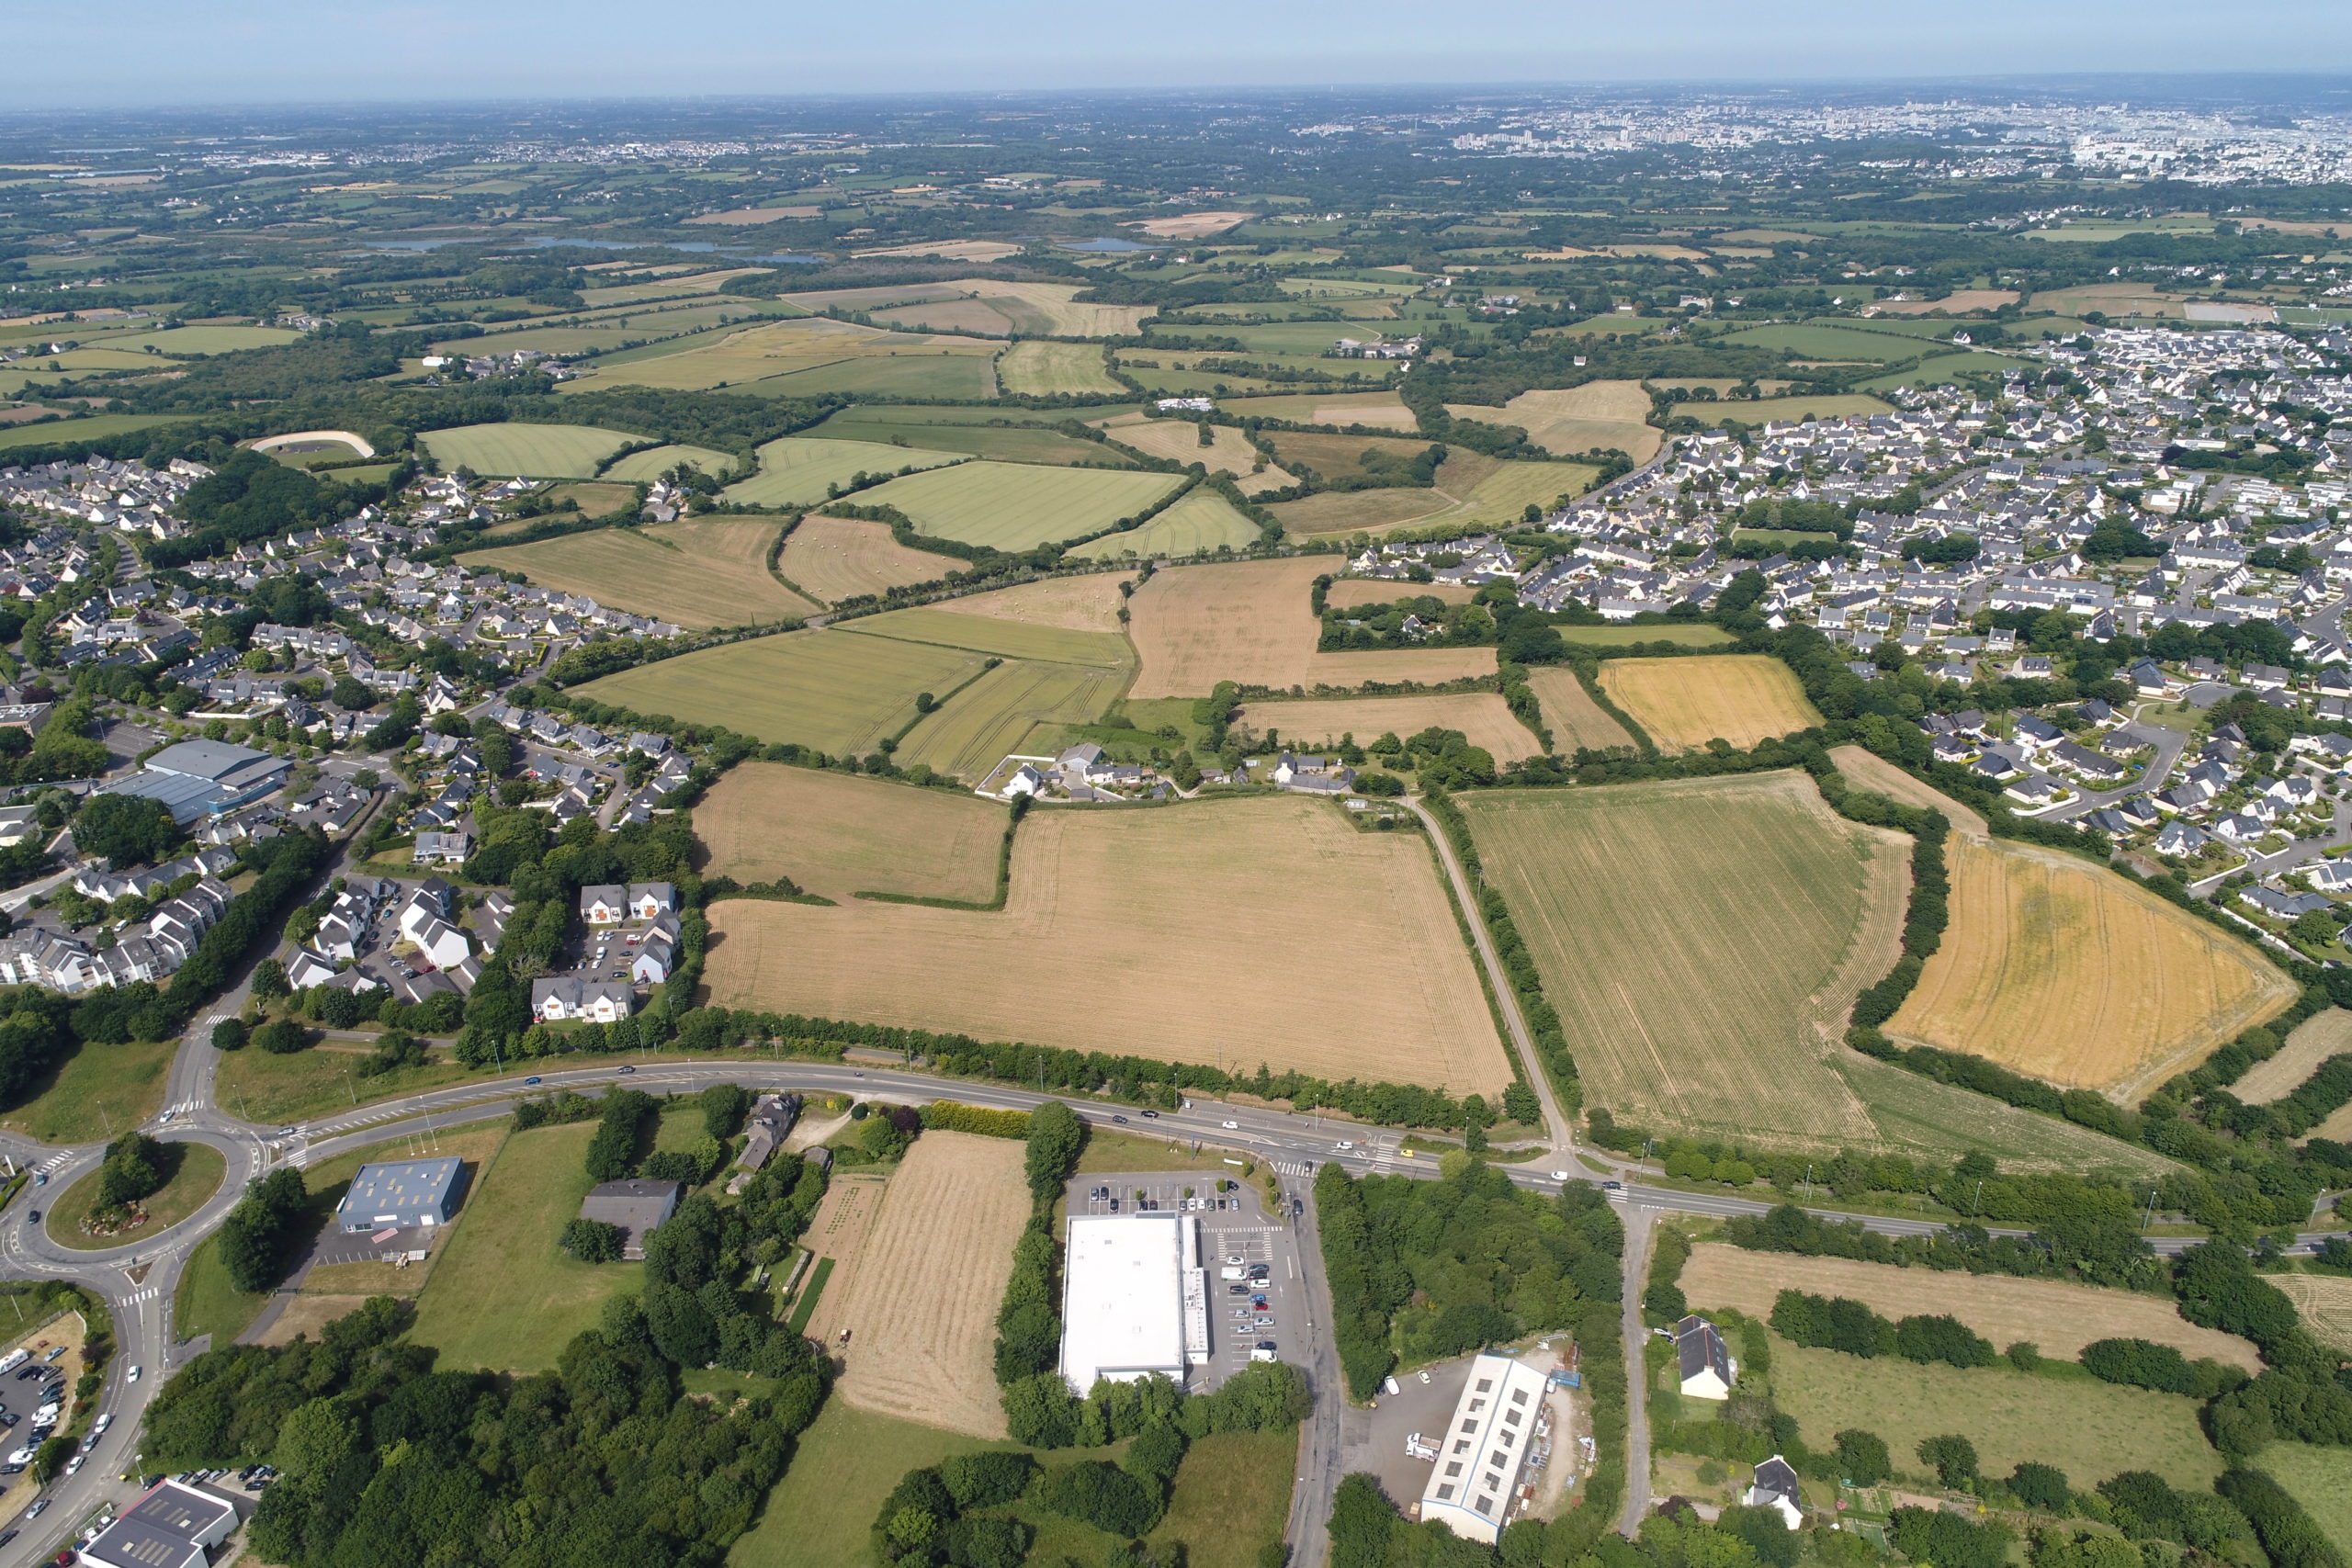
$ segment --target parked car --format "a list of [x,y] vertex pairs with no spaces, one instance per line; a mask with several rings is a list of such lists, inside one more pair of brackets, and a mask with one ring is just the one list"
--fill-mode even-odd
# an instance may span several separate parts
[[49,1507],[51,1500],[45,1497],[38,1499],[27,1508],[25,1517],[37,1517]]
[[66,1462],[64,1472],[69,1476],[78,1472],[85,1461],[87,1456],[77,1453]]
[[1245,1295],[1249,1293],[1249,1287],[1244,1284],[1236,1283],[1227,1286],[1228,1295]]

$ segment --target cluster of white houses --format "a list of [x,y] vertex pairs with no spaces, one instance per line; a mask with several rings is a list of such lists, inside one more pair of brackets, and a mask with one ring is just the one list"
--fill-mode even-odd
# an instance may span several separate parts
[[38,926],[27,928],[0,940],[0,982],[31,984],[71,994],[141,981],[159,981],[176,972],[194,952],[204,932],[217,921],[232,896],[225,885],[207,874],[187,891],[156,908],[142,928],[118,935],[113,946],[100,949],[80,937]]
[[[673,967],[681,931],[673,886],[664,881],[625,885],[594,885],[581,889],[579,913],[593,931],[601,932],[598,959],[581,970],[537,979],[531,985],[534,1015],[545,1021],[582,1021],[610,1024],[634,1012],[636,985],[662,984]],[[605,944],[618,937],[621,954],[609,962],[601,956]]]

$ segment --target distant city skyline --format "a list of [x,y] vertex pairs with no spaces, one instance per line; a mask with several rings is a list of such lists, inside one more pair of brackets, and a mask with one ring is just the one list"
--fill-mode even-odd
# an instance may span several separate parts
[[1168,12],[1035,0],[988,6],[911,0],[888,7],[771,7],[739,0],[687,0],[653,10],[612,0],[404,0],[384,6],[243,0],[231,7],[165,0],[96,0],[84,6],[30,9],[10,18],[11,54],[25,64],[0,104],[19,110],[349,101],[432,103],[491,93],[518,98],[1062,89],[1403,85],[1699,80],[1813,82],[2034,73],[2352,72],[2352,8],[2336,0],[2270,0],[2255,26],[2191,0],[1991,0],[1922,13],[1841,0],[1787,9],[1703,0],[1675,8],[1666,28],[1647,10],[1581,1],[1546,6],[1481,0],[1439,8],[1386,0],[1267,6],[1215,0]]

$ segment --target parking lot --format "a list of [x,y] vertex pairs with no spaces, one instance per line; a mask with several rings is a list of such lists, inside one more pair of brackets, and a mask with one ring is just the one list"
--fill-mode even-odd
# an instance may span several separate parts
[[318,1236],[306,1266],[313,1266],[388,1260],[413,1250],[431,1250],[440,1227],[406,1227],[380,1243],[370,1240],[375,1232],[345,1233],[331,1224]]
[[[1227,1192],[1216,1192],[1216,1178],[1204,1172],[1087,1174],[1069,1183],[1068,1213],[1080,1214],[1186,1212],[1200,1224],[1201,1259],[1208,1274],[1210,1360],[1193,1371],[1187,1388],[1198,1393],[1211,1390],[1250,1363],[1252,1347],[1269,1341],[1278,1359],[1299,1361],[1306,1331],[1306,1298],[1295,1233],[1288,1215],[1270,1216],[1258,1189],[1235,1179]],[[1255,1267],[1266,1270],[1261,1280],[1225,1279],[1227,1268],[1248,1272]]]

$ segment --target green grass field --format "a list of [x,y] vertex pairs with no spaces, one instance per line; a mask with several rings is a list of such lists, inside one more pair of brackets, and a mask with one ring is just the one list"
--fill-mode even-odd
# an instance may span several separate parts
[[983,414],[999,421],[1040,417],[1025,411],[999,409],[933,410],[856,404],[828,420],[810,433],[817,436],[877,443],[904,442],[916,447],[1008,461],[1045,465],[1125,464],[1125,458],[1112,446],[1067,435],[1058,430],[967,419],[922,423],[893,417],[915,412]]
[[910,353],[894,355],[870,354],[735,386],[729,389],[764,396],[800,397],[830,392],[879,394],[917,399],[928,398],[984,399],[995,397],[998,392],[992,359],[969,354],[946,355]]
[[982,656],[954,649],[823,629],[765,637],[658,661],[589,683],[580,689],[595,700],[695,723],[719,724],[770,742],[796,741],[831,752],[863,754],[914,716],[914,698],[922,691],[944,694],[979,671]]
[[248,1327],[269,1298],[266,1293],[245,1294],[235,1288],[219,1257],[220,1239],[217,1233],[206,1238],[188,1255],[174,1299],[174,1326],[185,1339],[210,1334],[214,1348],[225,1348]]
[[1005,754],[1025,750],[1024,739],[1040,725],[1082,724],[1098,716],[1125,683],[1125,671],[1015,659],[1000,664],[927,717],[904,739],[895,759],[906,767],[921,762],[976,785]]
[[928,468],[962,461],[962,454],[865,441],[793,436],[767,443],[760,448],[758,472],[727,489],[725,499],[746,504],[786,508],[816,504],[827,500],[829,487],[848,486],[855,475],[894,473],[904,468]]
[[650,482],[684,462],[708,475],[717,476],[729,472],[737,460],[729,454],[698,446],[673,444],[634,453],[616,461],[604,470],[600,478],[625,483]]
[[1676,403],[1671,412],[1676,417],[1688,414],[1709,425],[1729,423],[1759,425],[1770,423],[1891,412],[1892,407],[1875,397],[1860,394],[1841,394],[1741,400]]
[[223,1055],[217,1071],[216,1102],[256,1122],[297,1122],[370,1100],[465,1081],[472,1070],[453,1062],[433,1061],[370,1077],[357,1075],[366,1055],[358,1052],[315,1047],[298,1053],[278,1055],[250,1048]]
[[149,1222],[130,1231],[109,1236],[91,1236],[80,1229],[97,1198],[100,1173],[94,1169],[55,1198],[43,1221],[50,1237],[59,1245],[74,1250],[100,1250],[151,1241],[192,1214],[217,1193],[226,1175],[225,1156],[208,1145],[165,1141],[166,1148],[177,1151],[178,1168],[165,1184],[142,1202]]
[[582,425],[496,423],[422,433],[420,439],[445,471],[463,467],[483,475],[581,479],[594,478],[598,463],[619,447],[639,438],[623,433]]
[[2123,1470],[2150,1470],[2181,1489],[2206,1490],[2223,1466],[2199,1429],[2197,1404],[2190,1399],[2088,1380],[2024,1373],[2001,1366],[1968,1370],[1797,1347],[1774,1336],[1771,1381],[1780,1406],[1796,1418],[1808,1446],[1828,1450],[1837,1431],[1854,1427],[1871,1431],[1885,1439],[1899,1472],[1923,1474],[1916,1446],[1927,1437],[1956,1432],[1974,1443],[1985,1475],[2006,1476],[2018,1462],[2030,1461],[2057,1466],[2076,1490],[2086,1490]]
[[151,344],[160,354],[175,356],[198,356],[281,345],[299,340],[303,334],[290,329],[251,326],[212,325],[152,331],[127,338],[108,337],[107,346],[142,352]]
[[923,606],[844,622],[842,631],[945,647],[999,656],[1122,669],[1133,664],[1135,656],[1125,637],[1114,633],[1087,631],[963,613],[949,608]]
[[2352,1554],[2352,1466],[2343,1450],[2289,1442],[2275,1442],[2261,1450],[2251,1461],[2254,1467],[2267,1472],[2300,1502],[2340,1553]]
[[810,1319],[820,1303],[824,1290],[835,1267],[835,1259],[829,1258],[819,1258],[811,1267],[808,1278],[796,1295],[787,1325],[792,1333],[804,1333]]
[[1997,377],[2018,362],[1991,353],[1960,352],[1929,357],[1909,370],[1895,372],[1860,383],[1863,390],[1887,390],[1901,387],[1922,387],[1987,376]]
[[1925,344],[1893,333],[1867,332],[1841,325],[1782,323],[1769,323],[1729,334],[1724,341],[1734,344],[1785,349],[1812,360],[1887,360],[1910,357],[1924,351]]
[[594,1122],[517,1133],[510,1138],[463,1203],[462,1218],[419,1300],[412,1339],[441,1349],[440,1366],[454,1370],[486,1368],[526,1373],[550,1367],[570,1339],[598,1322],[605,1300],[639,1285],[644,1267],[639,1263],[584,1264],[558,1250],[558,1237],[594,1182],[582,1166]]
[[1623,625],[1585,626],[1565,626],[1559,628],[1564,641],[1596,647],[1620,647],[1652,641],[1665,641],[1690,647],[1709,647],[1736,640],[1726,632],[1709,625],[1696,623],[1650,626]]
[[707,514],[665,524],[596,529],[462,556],[463,565],[524,572],[536,584],[587,595],[607,604],[689,628],[798,623],[822,607],[785,586],[768,569],[768,556],[783,526],[775,517]]
[[1058,393],[1118,393],[1125,389],[1107,375],[1101,345],[1037,340],[1014,344],[998,359],[998,379],[1006,393],[1045,395]]
[[894,505],[914,520],[920,532],[1011,551],[1098,533],[1121,516],[1140,513],[1181,482],[1170,475],[1063,468],[981,461],[896,479],[857,497],[863,505]]
[[1572,498],[1582,493],[1598,470],[1590,465],[1561,462],[1506,461],[1476,482],[1465,499],[1430,518],[1430,522],[1459,523],[1482,527],[1519,522],[1530,503],[1549,511],[1562,496]]
[[[908,1471],[966,1453],[1018,1450],[1018,1445],[986,1440],[861,1412],[834,1398],[799,1439],[788,1472],[774,1489],[760,1522],[733,1546],[728,1568],[854,1568],[872,1562],[869,1529],[886,1497]],[[1147,1540],[1154,1548],[1182,1547],[1186,1568],[1254,1568],[1261,1548],[1281,1537],[1288,1514],[1297,1441],[1295,1432],[1218,1434],[1193,1443],[1178,1473],[1166,1517]],[[1027,1561],[1035,1565],[1101,1562],[1114,1540],[1098,1529],[1019,1503],[1011,1510],[1039,1531]],[[1062,1450],[1038,1456],[1047,1468],[1116,1455],[1114,1450]]]
[[32,1095],[0,1116],[0,1128],[54,1145],[104,1141],[146,1121],[161,1107],[169,1065],[179,1043],[175,1040],[116,1045],[91,1043],[78,1045],[65,1060],[35,1077]]
[[104,414],[80,419],[36,422],[0,428],[0,451],[60,443],[74,443],[195,419],[191,414]]
[[1197,488],[1136,529],[1110,534],[1074,547],[1069,553],[1081,558],[1106,559],[1127,554],[1148,558],[1214,552],[1222,546],[1238,551],[1258,542],[1261,528],[1216,491]]

